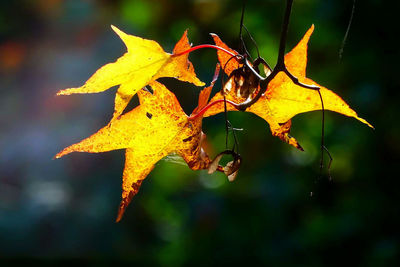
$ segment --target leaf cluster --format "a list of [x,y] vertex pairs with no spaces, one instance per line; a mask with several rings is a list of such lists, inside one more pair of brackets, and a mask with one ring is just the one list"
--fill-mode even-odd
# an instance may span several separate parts
[[[202,130],[202,117],[210,117],[219,113],[229,111],[241,111],[252,112],[265,120],[270,126],[272,135],[301,150],[300,144],[294,137],[290,136],[291,118],[300,113],[324,109],[333,111],[355,118],[372,127],[368,122],[361,118],[336,94],[306,77],[307,53],[308,42],[315,26],[309,29],[301,41],[284,58],[284,65],[287,71],[273,72],[267,64],[263,64],[266,77],[274,73],[267,83],[262,83],[263,79],[258,70],[258,63],[250,62],[236,51],[230,48],[216,35],[212,35],[216,45],[203,45],[203,47],[212,47],[218,49],[218,63],[211,84],[200,92],[197,106],[189,116],[185,113],[175,95],[156,79],[163,77],[171,77],[200,86],[205,86],[196,76],[193,65],[188,59],[189,53],[199,48],[190,46],[186,31],[171,53],[165,52],[157,42],[130,35],[113,26],[112,28],[127,46],[127,52],[115,62],[107,64],[95,72],[83,86],[59,91],[58,95],[82,94],[102,92],[114,86],[119,86],[115,98],[114,112],[111,121],[104,127],[91,136],[62,150],[54,157],[59,158],[73,152],[99,153],[119,149],[125,149],[125,167],[123,172],[122,195],[117,221],[121,219],[126,208],[137,193],[143,181],[152,170],[157,162],[173,152],[181,156],[192,170],[206,170],[210,173],[217,171],[225,173],[231,181],[235,179],[241,163],[241,157],[232,150],[223,151],[211,160],[204,147],[205,135]],[[220,91],[209,100],[211,91],[219,74],[220,65],[228,78]],[[140,104],[131,111],[122,114],[134,94],[138,95]],[[229,153],[234,159],[225,166],[219,164],[221,157]],[[313,90],[301,84],[315,86],[318,90]],[[253,102],[244,109],[243,104]]]

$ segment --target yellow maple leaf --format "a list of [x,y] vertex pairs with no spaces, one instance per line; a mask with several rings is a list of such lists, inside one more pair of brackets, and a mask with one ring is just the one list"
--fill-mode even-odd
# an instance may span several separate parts
[[172,77],[200,86],[205,85],[197,78],[192,64],[188,59],[188,54],[174,56],[190,48],[186,31],[176,45],[172,54],[166,53],[157,42],[130,35],[123,32],[114,26],[110,26],[118,34],[127,47],[127,52],[115,62],[107,64],[102,67],[95,72],[84,85],[78,88],[70,88],[59,91],[56,95],[63,95],[91,93],[96,93],[104,91],[114,86],[119,85],[115,99],[114,119],[122,113],[131,99],[142,87],[159,78],[164,77]]
[[[296,85],[284,72],[280,72],[269,83],[266,91],[257,102],[250,106],[246,111],[251,112],[259,116],[269,123],[272,135],[276,136],[299,149],[302,149],[296,140],[289,135],[291,124],[291,118],[300,113],[318,110],[322,109],[320,98],[317,90],[312,90]],[[286,55],[284,61],[288,71],[298,78],[301,83],[318,86],[324,103],[324,109],[340,113],[347,116],[355,118],[373,128],[367,121],[359,117],[355,111],[351,109],[343,99],[328,89],[319,85],[312,80],[306,77],[307,51],[307,47],[309,39],[314,29],[313,24],[295,48]],[[243,102],[247,99],[242,97],[233,89],[225,95],[226,99],[239,104]],[[203,116],[207,117],[224,111],[224,103],[218,103],[207,110]],[[225,64],[229,58],[222,52],[218,51],[218,57],[222,66],[228,65],[226,72],[229,75],[233,70],[234,63]],[[223,92],[219,92],[212,98],[210,102],[220,100],[224,98]],[[220,40],[218,36],[213,35],[215,41],[220,47],[229,48]],[[234,106],[228,105],[228,110],[237,110]],[[230,50],[237,54],[234,50]]]
[[[192,120],[185,114],[174,94],[169,91],[165,86],[157,82],[150,82],[153,93],[145,89],[138,91],[140,105],[129,112],[112,121],[106,126],[91,136],[62,150],[54,157],[59,158],[72,152],[88,152],[93,153],[104,152],[119,149],[126,149],[125,167],[123,173],[122,198],[117,219],[119,221],[132,198],[137,193],[142,182],[151,171],[159,160],[171,153],[176,153],[184,159],[190,168],[194,170],[207,169],[211,161],[208,156],[202,148],[202,142],[205,136],[202,132],[202,115]],[[206,88],[205,95],[199,99],[199,109],[205,105],[204,99],[212,89]]]

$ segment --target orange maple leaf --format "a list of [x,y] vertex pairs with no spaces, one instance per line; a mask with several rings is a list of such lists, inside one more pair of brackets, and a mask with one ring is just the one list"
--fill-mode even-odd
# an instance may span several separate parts
[[[133,197],[138,191],[142,182],[151,171],[159,160],[171,153],[176,153],[184,159],[190,168],[194,170],[207,169],[211,161],[201,146],[205,136],[202,131],[202,115],[192,119],[186,115],[176,97],[162,84],[158,82],[150,82],[153,93],[145,89],[138,91],[140,105],[131,111],[112,121],[106,126],[91,136],[62,150],[54,157],[59,158],[72,152],[88,152],[93,153],[104,152],[119,149],[126,149],[125,167],[123,172],[122,199],[118,213],[117,222],[121,219],[124,212]],[[196,110],[203,108],[206,104],[214,82],[200,93],[199,104]]]
[[[229,54],[223,51],[219,50],[217,50],[217,55],[222,68],[223,68],[224,72],[229,76],[235,69],[237,69],[243,65],[238,62],[238,61]],[[217,34],[211,33],[213,34],[210,34],[214,40],[215,44],[220,47],[230,52],[234,55],[238,55],[239,53],[235,50],[232,49],[228,46],[221,40]]]
[[[301,150],[303,150],[296,140],[289,135],[291,124],[291,118],[300,113],[318,110],[322,109],[321,101],[318,92],[296,85],[284,72],[280,72],[269,83],[266,91],[257,102],[250,106],[246,111],[254,113],[269,123],[272,134],[273,135]],[[340,113],[347,116],[353,117],[373,128],[367,121],[359,117],[355,111],[350,108],[343,99],[328,89],[319,85],[311,79],[306,78],[307,48],[309,39],[314,29],[313,25],[294,49],[285,55],[285,65],[290,73],[297,77],[301,83],[318,86],[324,103],[324,109]],[[225,71],[228,76],[239,64],[229,61],[229,56],[218,50],[218,56],[221,66],[226,66]],[[225,96],[227,100],[237,103],[242,103],[247,99],[239,95],[235,90],[230,90]],[[211,107],[205,112],[204,117],[211,116],[224,111],[224,103],[217,103]],[[216,44],[227,49],[235,54],[238,54],[221,41],[218,36],[213,35]],[[221,91],[212,98],[210,103],[224,98],[224,93]],[[237,110],[233,105],[227,105],[227,109],[231,111]],[[254,97],[258,90],[253,93]]]
[[107,64],[102,67],[95,72],[84,85],[78,88],[70,88],[59,91],[56,95],[68,95],[78,93],[82,94],[87,93],[96,93],[104,91],[114,86],[119,85],[115,99],[114,119],[122,113],[131,99],[142,87],[159,78],[164,77],[172,77],[200,86],[205,85],[197,78],[192,64],[188,59],[188,54],[175,55],[187,50],[191,47],[188,41],[186,30],[176,45],[172,54],[166,53],[157,42],[130,35],[123,32],[114,26],[110,26],[118,34],[127,47],[127,52],[115,62]]

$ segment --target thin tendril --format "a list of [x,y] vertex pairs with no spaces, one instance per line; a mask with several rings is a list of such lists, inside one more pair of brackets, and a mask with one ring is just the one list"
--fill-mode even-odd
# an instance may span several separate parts
[[326,147],[324,143],[325,133],[324,127],[325,123],[325,111],[323,99],[321,94],[320,90],[317,90],[318,93],[320,98],[322,109],[322,118],[321,137],[321,150],[320,169],[320,176],[322,176],[323,165],[324,157],[324,151],[326,152],[329,158],[328,169],[328,173],[330,181],[331,179],[330,170],[333,159],[329,151]]
[[239,144],[238,139],[236,135],[236,130],[238,129],[231,127],[232,132],[233,134],[234,140],[234,144],[232,150],[237,152],[238,154],[239,152]]
[[227,110],[227,105],[226,98],[225,95],[223,99],[224,101],[224,110],[225,126],[226,134],[225,143],[225,147],[227,150],[228,146],[229,132],[229,126],[230,122],[228,121]]
[[322,111],[322,121],[321,138],[321,151],[320,168],[320,176],[322,173],[323,166],[324,154],[324,130],[325,116],[325,112],[323,100],[320,90],[317,90],[318,93],[321,101]]
[[245,25],[243,25],[243,27],[246,31],[253,43],[257,51],[258,58],[260,58],[260,54],[258,46],[256,42]]
[[346,41],[347,40],[350,29],[352,22],[355,10],[355,4],[356,0],[353,0],[353,4],[349,21],[344,37],[342,41],[341,47],[339,51],[339,60],[343,59],[342,58],[344,48]]

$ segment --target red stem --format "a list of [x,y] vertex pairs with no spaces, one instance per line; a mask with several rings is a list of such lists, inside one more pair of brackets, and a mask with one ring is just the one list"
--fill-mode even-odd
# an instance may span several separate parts
[[206,44],[201,45],[195,46],[189,49],[179,53],[171,55],[174,56],[180,56],[193,51],[204,48],[211,48],[219,50],[224,52],[230,55],[231,57],[236,58],[239,56],[231,52],[224,48],[214,45]]
[[[193,115],[193,114],[187,119],[191,120],[194,120],[199,117],[203,115],[208,109],[214,105],[225,101],[224,99],[219,99],[207,104],[207,105],[202,108],[199,112]],[[225,102],[233,106],[237,109],[238,109],[239,105],[236,103],[229,100],[225,100],[227,101]]]

